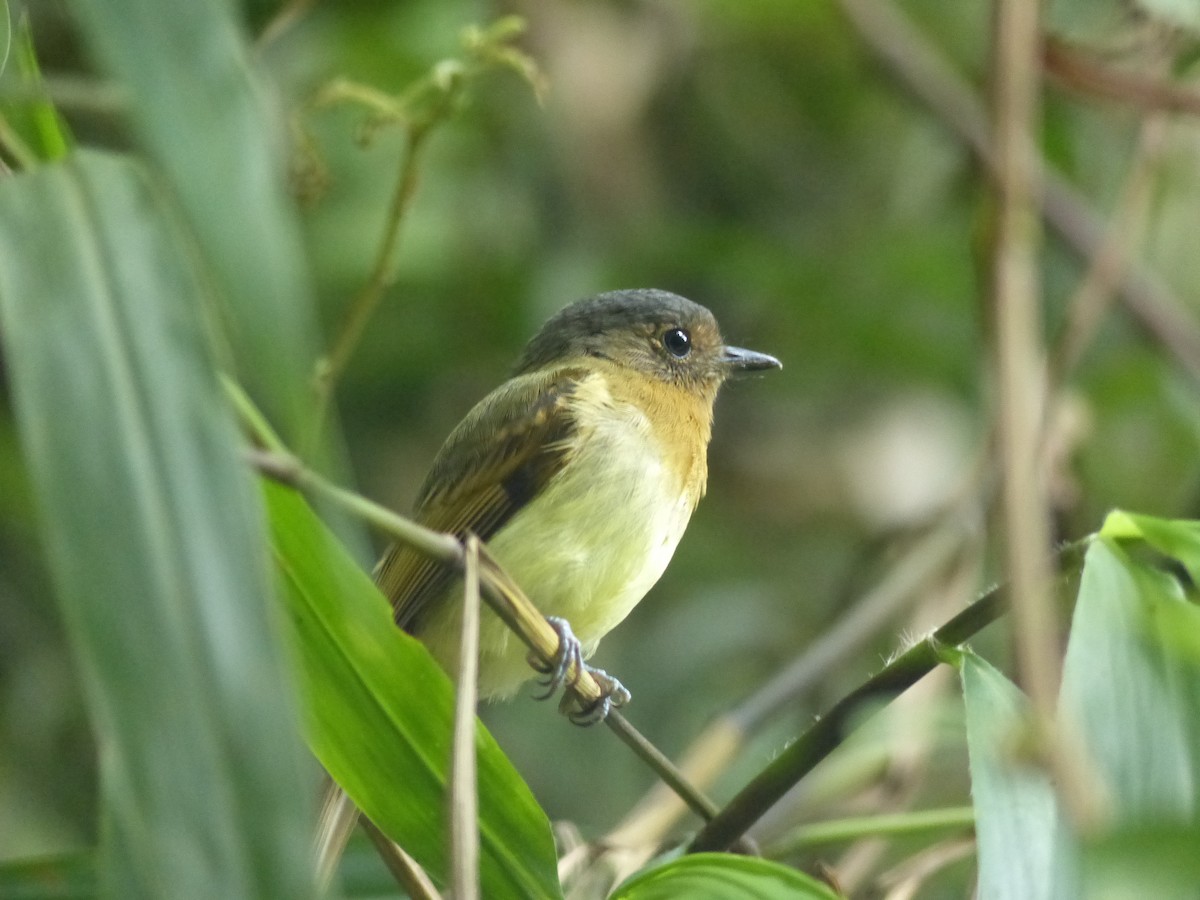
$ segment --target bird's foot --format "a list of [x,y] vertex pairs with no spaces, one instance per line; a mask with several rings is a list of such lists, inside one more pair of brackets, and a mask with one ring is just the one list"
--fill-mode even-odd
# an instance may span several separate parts
[[631,694],[616,677],[610,675],[603,670],[585,664],[585,668],[601,688],[601,697],[583,706],[577,696],[569,692],[564,695],[560,703],[559,709],[573,724],[585,727],[604,721],[612,710],[626,705],[631,699]]
[[623,706],[630,701],[631,695],[618,679],[607,674],[604,670],[586,665],[583,660],[581,645],[565,619],[558,617],[547,617],[547,621],[559,636],[559,647],[554,659],[548,665],[530,654],[529,665],[546,676],[538,682],[545,690],[534,698],[544,701],[565,685],[568,689],[574,686],[581,672],[587,671],[601,688],[601,697],[581,707],[579,698],[568,691],[563,697],[559,709],[574,724],[588,726],[604,720],[612,709]]
[[575,675],[568,684],[573,685],[578,678],[578,673],[584,670],[581,642],[574,635],[567,620],[556,616],[550,616],[545,619],[559,636],[559,646],[554,658],[548,665],[531,653],[527,658],[529,665],[545,676],[537,682],[545,688],[544,692],[535,695],[535,699],[542,700],[547,699],[566,683],[568,675],[574,667]]

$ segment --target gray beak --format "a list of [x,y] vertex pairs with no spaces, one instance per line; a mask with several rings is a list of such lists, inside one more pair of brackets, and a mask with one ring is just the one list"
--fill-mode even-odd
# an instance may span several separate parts
[[773,356],[733,346],[725,346],[722,356],[722,362],[734,375],[745,372],[782,368],[781,362]]

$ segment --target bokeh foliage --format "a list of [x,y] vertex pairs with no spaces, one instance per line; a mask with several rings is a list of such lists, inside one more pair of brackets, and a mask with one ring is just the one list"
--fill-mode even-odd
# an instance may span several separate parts
[[[262,201],[245,193],[246,209],[208,210],[212,238],[249,249],[241,266],[218,274],[226,284],[278,293],[275,316],[239,332],[272,352],[281,341],[310,356],[303,336],[281,339],[295,294],[312,290],[326,335],[332,335],[373,264],[405,140],[402,128],[374,127],[363,108],[310,102],[335,77],[399,93],[458,50],[459,30],[518,12],[530,26],[519,46],[540,64],[550,87],[542,105],[519,74],[499,69],[474,82],[424,148],[419,184],[401,231],[394,281],[339,386],[335,401],[354,477],[364,492],[404,512],[443,435],[505,372],[526,336],[565,301],[607,288],[656,285],[710,305],[732,341],[780,356],[784,372],[728,388],[718,408],[709,493],[663,582],[601,649],[598,661],[634,691],[631,718],[668,752],[679,752],[711,716],[737,701],[824,633],[954,493],[975,452],[986,452],[991,399],[985,295],[989,206],[984,168],[939,116],[911,97],[833,2],[466,3],[456,0],[317,5],[246,53],[273,106],[295,121],[292,147],[304,242],[266,255],[301,260],[264,287],[239,275],[258,273],[253,223]],[[0,809],[0,857],[12,858],[95,844],[95,752],[82,708],[80,678],[63,643],[6,390],[0,422]],[[1050,420],[1056,446],[1050,475],[1059,538],[1094,532],[1114,506],[1170,517],[1197,517],[1199,415],[1193,377],[1119,305],[1103,321]],[[967,802],[963,711],[953,692],[931,690],[920,711],[882,718],[817,778],[799,815],[818,818],[874,809]],[[549,814],[599,835],[627,810],[652,777],[603,733],[576,731],[525,698],[483,714]],[[168,173],[172,116],[205,116],[203,104],[155,107],[152,96],[118,92],[100,61],[126,52],[87,45],[68,3],[10,3],[12,23],[27,22],[46,87],[79,144],[150,148]],[[1051,84],[1045,99],[1044,154],[1104,219],[1116,208],[1147,112],[1145,107]],[[1197,317],[1200,256],[1194,248],[1200,189],[1195,115],[1172,116],[1154,170],[1145,234],[1128,240]],[[762,735],[713,792],[723,799],[769,759],[778,743],[878,665],[907,634],[933,626],[995,576],[993,532],[982,519],[983,551],[919,609],[897,614]],[[1132,25],[1117,3],[1063,3],[1048,9],[1050,34],[1107,51],[1119,46],[1118,64],[1190,84],[1188,3],[1149,3],[1150,26]],[[987,86],[990,4],[894,3],[982,96]],[[1059,334],[1085,264],[1051,231],[1044,261],[1046,333]],[[27,101],[37,78],[12,52],[0,85],[5,112],[38,156],[52,155]],[[193,216],[231,169],[216,158],[176,159],[205,176],[179,204]],[[239,8],[248,34],[261,35],[279,10],[251,1]],[[972,872],[950,866],[927,896],[961,896]],[[978,648],[1003,668],[1008,646],[1002,633],[985,635]],[[891,844],[878,869],[918,847],[900,840]],[[1182,29],[1161,34],[1172,7],[1183,11]],[[265,355],[261,378],[287,378]],[[154,36],[129,29],[127,40],[154,45]],[[839,860],[824,850],[801,861]]]

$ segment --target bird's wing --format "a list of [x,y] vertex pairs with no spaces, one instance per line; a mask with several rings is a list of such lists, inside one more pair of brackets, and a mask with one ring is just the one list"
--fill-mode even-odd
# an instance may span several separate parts
[[[420,493],[416,509],[416,521],[429,528],[462,536],[471,531],[486,541],[545,487],[567,462],[572,438],[578,426],[570,411],[568,402],[588,372],[582,369],[564,368],[520,376],[505,383],[474,408],[451,434],[440,451]],[[412,632],[429,603],[445,591],[454,574],[447,567],[403,545],[395,545],[384,555],[375,572],[376,582],[392,603],[397,624]]]

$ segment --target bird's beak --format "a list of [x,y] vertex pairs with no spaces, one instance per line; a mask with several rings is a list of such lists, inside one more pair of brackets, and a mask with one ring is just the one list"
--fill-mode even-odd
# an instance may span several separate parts
[[777,368],[782,368],[781,362],[773,356],[733,346],[725,346],[721,359],[725,367],[733,374]]

